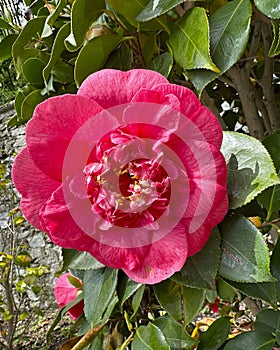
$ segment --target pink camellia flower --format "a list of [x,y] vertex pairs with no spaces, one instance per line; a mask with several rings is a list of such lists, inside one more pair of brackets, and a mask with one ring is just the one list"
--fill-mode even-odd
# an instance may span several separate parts
[[227,209],[226,178],[227,174],[225,161],[219,150],[222,142],[222,131],[214,115],[200,103],[194,93],[187,88],[171,84],[160,74],[147,70],[133,70],[126,72],[108,69],[93,74],[84,81],[76,95],[66,95],[50,98],[37,106],[26,130],[27,145],[17,157],[13,169],[13,180],[18,190],[22,195],[21,206],[23,214],[34,226],[48,234],[52,241],[61,246],[88,252],[105,265],[123,270],[134,281],[151,284],[160,282],[182,268],[188,256],[195,254],[204,246],[212,230],[225,216]]
[[[77,297],[82,287],[82,282],[76,277],[69,273],[64,273],[57,279],[55,284],[54,291],[54,295],[59,308],[61,308],[65,306],[72,301]],[[81,301],[72,307],[68,312],[71,318],[74,320],[78,319],[81,314],[83,313],[84,303],[85,302]],[[75,287],[74,285],[69,282],[69,277],[75,280],[76,284],[80,284],[80,288]]]

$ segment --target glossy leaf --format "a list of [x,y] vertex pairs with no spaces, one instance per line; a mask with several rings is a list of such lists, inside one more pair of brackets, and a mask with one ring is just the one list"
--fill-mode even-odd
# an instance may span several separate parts
[[263,141],[263,143],[266,148],[269,152],[272,158],[276,168],[277,172],[280,170],[280,130],[276,130],[273,134],[268,135]]
[[273,282],[276,280],[270,275],[269,266],[269,252],[262,235],[254,224],[253,224],[243,216],[237,214],[225,219],[220,225],[222,241],[222,255],[220,268],[219,272],[221,276],[234,281],[247,283],[268,282]]
[[178,64],[185,69],[193,69],[202,68],[212,70],[219,73],[219,70],[212,61],[209,52],[209,25],[205,9],[199,7],[195,7],[185,13],[183,17],[176,22],[171,32],[169,43],[174,55],[174,57]]
[[266,335],[271,336],[276,333],[275,332],[278,324],[280,320],[280,310],[277,310],[267,309],[262,311],[257,314],[256,319],[254,326],[254,330],[258,333],[259,333]]
[[280,5],[279,0],[254,0],[256,7],[263,13],[267,16],[271,18],[278,19],[280,18]]
[[[25,60],[32,57],[36,56],[37,52],[39,55],[39,50],[35,49],[35,44],[36,40],[38,40],[43,28],[45,21],[45,17],[39,17],[35,18],[28,22],[22,30],[14,43],[12,50],[12,54],[14,58],[16,67],[19,72],[21,67]],[[29,48],[32,41],[33,43],[33,47]]]
[[214,289],[214,280],[219,266],[221,254],[220,245],[220,236],[218,230],[214,229],[209,239],[205,245],[200,252],[188,258],[185,264],[181,270],[173,275],[171,278],[174,282],[180,283],[188,287],[200,288],[205,289]]
[[230,319],[230,318],[226,316],[222,316],[224,317],[221,317],[211,324],[207,331],[203,333],[200,339],[200,342],[198,347],[197,350],[216,350],[220,348],[225,342],[226,341],[231,328]]
[[220,277],[216,279],[216,283],[217,293],[218,297],[223,300],[228,302],[233,303],[234,300],[236,295],[235,289],[228,283]]
[[80,252],[73,249],[64,249],[62,250],[63,258],[63,270],[73,269],[80,270],[99,269],[105,266],[98,261],[93,257],[93,256],[86,252]]
[[140,306],[141,302],[142,301],[145,289],[145,285],[141,285],[134,295],[132,301],[132,305],[133,313],[130,318],[133,322],[135,319],[135,317],[137,313]]
[[140,12],[136,18],[137,20],[141,22],[145,22],[164,14],[176,6],[182,3],[182,0],[161,0],[156,2],[155,0],[150,0],[145,8]]
[[71,31],[70,35],[66,38],[65,43],[66,46],[69,51],[75,51],[79,49],[83,43],[85,39],[87,31],[92,24],[102,13],[105,8],[105,4],[104,0],[95,0],[94,2],[91,0],[75,0],[72,7],[71,18]]
[[247,296],[254,299],[263,300],[267,302],[271,305],[275,307],[277,305],[276,292],[276,283],[269,282],[255,283],[242,283],[231,281],[228,280],[227,282],[242,293]]
[[186,287],[174,282],[170,280],[166,280],[154,286],[154,290],[157,298],[162,307],[165,308],[169,315],[177,321],[183,322],[185,326],[190,322],[201,309],[204,303],[205,297],[205,291],[201,289],[191,288]]
[[34,90],[24,98],[22,103],[21,106],[21,114],[23,121],[27,121],[32,117],[34,110],[37,105],[45,100],[45,97],[41,95],[41,94],[40,90]]
[[132,296],[141,286],[142,284],[134,282],[126,276],[122,279],[118,293],[120,301],[120,305],[122,306],[126,300]]
[[224,350],[242,350],[246,349],[251,350],[272,350],[274,342],[274,338],[266,336],[260,334],[256,332],[245,332],[245,333],[237,335],[236,337],[232,339],[225,345]]
[[13,26],[6,20],[4,18],[0,18],[0,28],[3,29],[13,29]]
[[194,340],[184,329],[180,324],[170,317],[166,315],[158,318],[152,323],[155,325],[161,330],[164,335],[167,342],[170,346],[170,350],[189,350],[193,349],[196,344],[197,346],[197,341]]
[[59,0],[59,2],[52,13],[48,16],[45,22],[44,29],[43,28],[42,38],[46,37],[52,34],[52,27],[59,16],[61,12],[67,4],[67,0]]
[[259,195],[257,199],[258,201],[261,205],[263,207],[267,210],[267,214],[266,221],[269,221],[271,217],[274,212],[280,209],[280,185],[276,185],[267,189]]
[[278,240],[274,248],[271,258],[271,272],[273,276],[277,279],[276,287],[277,293],[277,301],[280,302],[280,257],[280,239],[278,235]]
[[157,349],[166,350],[170,350],[170,348],[161,330],[150,322],[147,326],[142,326],[138,328],[131,344],[131,350],[159,350]]
[[209,17],[210,33],[210,51],[213,61],[220,70],[219,74],[208,71],[188,71],[187,74],[198,91],[201,93],[205,86],[222,74],[235,64],[242,55],[246,47],[249,36],[252,10],[249,0],[234,0],[221,7],[213,14]]
[[0,45],[0,61],[5,60],[11,58],[12,54],[12,48],[13,44],[17,38],[18,35],[16,34],[11,34],[6,36],[1,40]]
[[70,24],[68,23],[66,24],[60,28],[56,36],[53,44],[50,58],[48,62],[43,71],[43,76],[45,83],[46,84],[52,69],[55,64],[59,59],[62,53],[65,49],[64,41],[67,36],[69,35],[70,31]]
[[143,31],[152,31],[164,28],[168,32],[169,30],[167,26],[166,19],[162,16],[155,19],[146,23],[139,23],[136,17],[146,6],[149,0],[133,0],[122,2],[118,0],[107,0],[111,7],[117,11],[121,15],[132,25],[137,28],[141,29]]
[[274,165],[267,151],[258,140],[244,134],[233,132],[224,132],[223,144],[221,150],[226,160],[228,169],[228,180],[227,184],[228,188],[229,204],[229,208],[235,209],[248,203],[260,193],[270,186],[278,184],[279,180],[275,170]]
[[85,45],[81,50],[77,58],[74,72],[75,80],[78,86],[79,86],[86,77],[92,73],[102,68],[106,61],[109,55],[120,42],[124,39],[120,36],[113,34],[108,34],[94,38],[85,44]]
[[101,322],[104,313],[111,300],[116,288],[117,282],[117,278],[118,270],[114,269],[107,268],[103,268],[94,270],[87,270],[84,274],[83,281],[84,303],[85,304],[84,308],[85,316],[88,322],[92,326],[94,326]]
[[24,63],[22,67],[22,72],[26,80],[31,84],[38,85],[36,86],[42,87],[44,83],[43,80],[42,72],[45,66],[45,63],[40,59],[35,57],[35,58],[32,57],[27,60]]
[[173,64],[173,60],[171,55],[169,52],[165,52],[160,55],[154,58],[153,60],[148,67],[150,69],[158,72],[164,76],[167,77],[171,71]]
[[280,54],[280,22],[279,20],[276,20],[272,21],[274,37],[273,40],[271,47],[269,51],[269,56],[271,56],[272,57]]

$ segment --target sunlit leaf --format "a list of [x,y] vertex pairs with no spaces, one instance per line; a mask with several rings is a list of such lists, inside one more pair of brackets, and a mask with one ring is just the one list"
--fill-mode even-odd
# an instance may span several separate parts
[[102,13],[105,8],[105,4],[104,0],[94,0],[96,1],[88,0],[75,0],[72,7],[71,16],[71,31],[70,35],[66,38],[65,43],[66,46],[69,51],[75,51],[80,48],[84,41],[86,36],[86,33],[90,26]]
[[267,16],[271,18],[278,19],[280,18],[280,5],[279,0],[254,0],[256,7],[263,13]]
[[235,132],[224,132],[223,142],[221,150],[226,160],[228,169],[228,179],[227,183],[229,200],[229,208],[238,208],[248,203],[260,193],[270,186],[278,184],[279,180],[275,170],[274,165],[267,151],[260,142],[256,139],[247,135]]
[[212,61],[209,52],[209,25],[205,9],[199,7],[195,7],[185,13],[183,17],[176,22],[171,32],[169,43],[172,49],[175,59],[180,66],[186,69],[192,69],[203,68],[219,72],[219,70]]
[[[252,10],[249,0],[234,0],[221,7],[213,14],[209,17],[210,33],[210,51],[213,61],[220,70],[219,74],[214,72],[199,70],[188,71],[187,75],[200,93],[205,87],[208,84],[220,75],[227,71],[242,55],[246,47],[249,36]],[[196,29],[197,24],[194,25]]]

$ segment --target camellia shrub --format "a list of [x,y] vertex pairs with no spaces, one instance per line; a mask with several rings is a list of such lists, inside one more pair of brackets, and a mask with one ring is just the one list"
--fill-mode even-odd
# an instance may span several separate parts
[[[30,223],[48,235],[53,242],[63,248],[63,271],[71,271],[72,276],[63,274],[55,285],[55,296],[61,308],[47,335],[47,341],[63,315],[77,307],[75,326],[80,326],[77,336],[63,346],[72,349],[150,349],[247,350],[280,348],[280,300],[279,179],[280,129],[279,106],[279,25],[280,13],[278,1],[240,0],[177,1],[173,0],[133,0],[122,2],[113,0],[33,1],[25,0],[30,20],[22,29],[14,26],[5,17],[0,20],[0,26],[10,26],[9,53],[19,74],[26,79],[27,85],[16,94],[15,104],[17,115],[8,122],[10,127],[26,123],[26,146],[16,157],[12,173],[15,186],[22,195],[21,210]],[[249,315],[254,323],[251,328],[234,333],[239,317]],[[208,323],[199,318],[212,308],[216,316]]]

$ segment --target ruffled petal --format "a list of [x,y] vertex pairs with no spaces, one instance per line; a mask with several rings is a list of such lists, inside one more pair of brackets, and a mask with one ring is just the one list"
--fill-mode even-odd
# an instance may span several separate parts
[[[177,85],[173,84],[163,84],[156,86],[153,90],[160,92],[163,96],[167,96],[171,94],[175,95],[180,102],[180,112],[184,115],[188,117],[200,130],[203,135],[208,142],[219,148],[221,147],[222,139],[222,130],[220,125],[217,119],[213,113],[201,104],[196,95],[190,90],[182,86]],[[177,109],[175,104],[170,107]]]
[[128,103],[132,100],[133,96],[141,89],[151,89],[160,84],[169,83],[161,74],[153,71],[141,69],[136,69],[126,72],[110,69],[106,69],[97,72],[89,76],[82,84],[78,91],[78,95],[84,96],[98,103],[104,108],[108,108],[116,105]]
[[178,224],[170,233],[160,240],[149,246],[149,253],[141,263],[135,266],[135,268],[131,269],[124,268],[125,273],[133,280],[140,283],[151,284],[158,283],[163,280],[166,279],[182,268],[186,260],[188,249],[185,229],[182,224]]
[[32,225],[41,230],[42,228],[39,219],[39,212],[45,203],[50,197],[53,192],[60,186],[60,183],[50,178],[46,175],[35,165],[28,152],[27,148],[24,148],[17,156],[14,163],[12,171],[12,178],[17,190],[22,194],[21,207],[23,213],[26,218]]
[[[103,109],[95,103],[81,96],[73,95],[64,95],[51,98],[43,102],[36,107],[33,117],[27,125],[26,132],[27,147],[31,157],[36,165],[47,175],[53,179],[61,182],[62,178],[62,170],[65,153],[72,138],[79,128],[88,120]],[[85,149],[87,146],[85,140],[80,141],[85,143]]]

